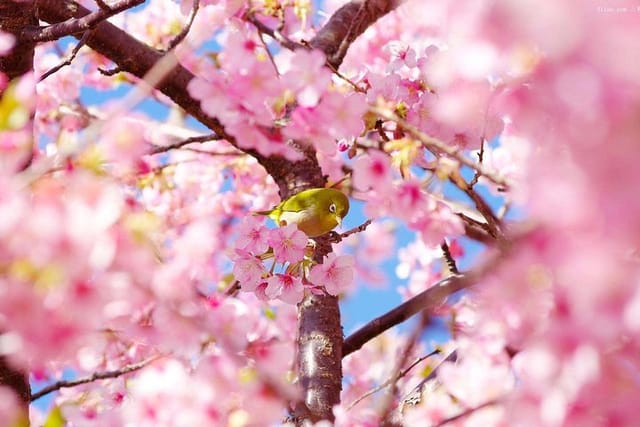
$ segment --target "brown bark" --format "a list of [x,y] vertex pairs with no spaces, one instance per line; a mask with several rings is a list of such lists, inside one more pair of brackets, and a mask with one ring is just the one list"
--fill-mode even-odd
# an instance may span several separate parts
[[30,399],[30,394],[31,392],[28,377],[24,372],[15,368],[9,364],[5,357],[0,357],[0,385],[8,387],[15,392],[24,406],[25,411],[27,410]]
[[371,25],[380,18],[396,8],[402,0],[353,0],[344,5],[334,13],[327,23],[309,43],[313,47],[324,52],[328,61],[337,70],[344,58],[350,45]]
[[26,27],[37,25],[38,22],[35,13],[35,1],[17,2],[9,0],[4,0],[0,2],[0,29],[5,32],[12,34],[16,37],[16,43],[10,53],[6,56],[0,56],[0,70],[11,80],[25,74],[33,69],[33,59],[35,42],[25,41],[20,38],[21,31]]

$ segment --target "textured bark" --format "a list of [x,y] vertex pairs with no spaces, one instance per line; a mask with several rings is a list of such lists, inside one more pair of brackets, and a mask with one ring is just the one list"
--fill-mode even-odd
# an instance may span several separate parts
[[9,0],[2,0],[0,3],[0,30],[12,34],[16,37],[16,43],[10,53],[6,56],[0,56],[0,69],[10,80],[26,73],[33,69],[33,59],[35,44],[34,42],[20,40],[20,32],[26,27],[37,25],[38,22],[36,18],[34,1],[16,2]]
[[31,392],[28,377],[25,373],[12,367],[7,361],[5,357],[0,357],[0,385],[8,387],[14,391],[24,406],[25,410],[27,410],[30,399],[30,394]]
[[337,297],[326,295],[307,295],[299,305],[299,373],[300,383],[305,393],[305,403],[310,413],[309,418],[314,422],[323,419],[333,419],[332,407],[340,402],[340,395],[342,378],[341,351],[343,338],[338,301]]
[[342,6],[335,12],[327,23],[309,43],[313,47],[322,50],[325,54],[329,63],[337,70],[344,58],[350,45],[371,25],[380,18],[394,9],[400,4],[402,0],[354,0]]

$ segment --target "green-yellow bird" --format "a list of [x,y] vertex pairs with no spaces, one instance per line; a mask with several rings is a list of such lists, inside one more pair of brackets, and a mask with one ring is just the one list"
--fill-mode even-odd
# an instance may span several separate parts
[[279,225],[294,224],[309,237],[316,237],[327,233],[340,224],[349,211],[349,201],[347,196],[340,191],[332,188],[316,188],[306,190],[294,195],[280,203],[271,210],[255,212],[256,214],[267,215]]

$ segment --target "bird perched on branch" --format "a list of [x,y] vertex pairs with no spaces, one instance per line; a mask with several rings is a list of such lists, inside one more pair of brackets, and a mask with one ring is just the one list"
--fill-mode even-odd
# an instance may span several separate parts
[[309,237],[316,237],[327,233],[342,223],[349,210],[349,201],[347,196],[339,190],[332,188],[313,188],[298,193],[283,201],[270,210],[254,212],[256,214],[269,216],[280,226],[294,224]]

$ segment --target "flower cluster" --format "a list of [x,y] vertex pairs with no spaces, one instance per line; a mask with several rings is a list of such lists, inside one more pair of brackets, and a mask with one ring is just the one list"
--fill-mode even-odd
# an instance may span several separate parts
[[[306,235],[293,224],[273,229],[267,228],[257,216],[249,216],[238,229],[239,234],[232,257],[234,262],[233,273],[243,291],[254,292],[264,299],[278,299],[291,304],[296,304],[302,300],[305,288],[312,292],[318,292],[322,288],[332,295],[338,295],[346,290],[353,280],[353,258],[348,255],[337,256],[333,253],[329,254],[321,264],[315,264],[306,256],[308,241]],[[276,263],[283,264],[283,273],[273,273]],[[267,270],[263,261],[273,259],[271,270]]]

